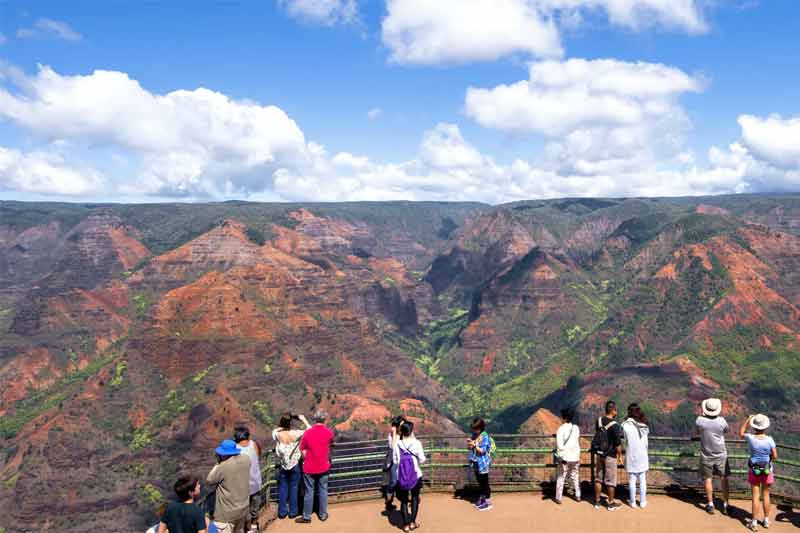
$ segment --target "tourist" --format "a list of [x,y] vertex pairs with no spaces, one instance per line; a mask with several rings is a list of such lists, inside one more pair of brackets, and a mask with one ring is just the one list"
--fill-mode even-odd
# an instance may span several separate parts
[[[752,490],[752,511],[751,518],[747,520],[747,526],[753,531],[757,531],[760,515],[764,528],[770,528],[770,487],[774,483],[773,462],[778,459],[775,441],[772,437],[765,434],[766,430],[770,427],[770,421],[768,417],[762,414],[750,415],[740,427],[740,436],[746,440],[749,452],[748,471],[748,481]],[[748,428],[754,433],[747,433]]]
[[215,451],[218,462],[207,476],[207,484],[215,489],[214,523],[220,533],[243,533],[246,520],[249,514],[250,498],[250,460],[248,456],[244,455],[233,440],[224,440]]
[[649,429],[646,416],[638,404],[634,403],[629,405],[627,418],[622,425],[625,441],[625,466],[629,482],[629,504],[632,509],[637,507],[636,497],[637,482],[639,487],[639,506],[642,510],[647,507],[647,473],[649,469],[648,442]]
[[159,525],[158,533],[204,533],[208,530],[204,513],[200,507],[193,502],[199,497],[201,491],[199,478],[192,476],[182,476],[174,483],[174,490],[179,500],[168,505]]
[[472,438],[467,440],[470,453],[470,461],[476,476],[479,487],[479,497],[475,505],[479,511],[486,511],[492,509],[491,491],[489,475],[492,462],[493,442],[486,430],[486,422],[481,418],[475,418],[471,424]]
[[314,415],[314,425],[304,433],[301,439],[300,448],[303,458],[303,476],[305,492],[303,510],[303,516],[297,519],[297,523],[310,523],[316,494],[318,502],[318,517],[321,522],[328,519],[327,507],[329,474],[331,466],[330,453],[334,438],[334,432],[325,425],[327,414],[321,410]]
[[258,531],[258,518],[261,507],[261,501],[262,479],[260,463],[261,448],[255,441],[250,439],[250,432],[248,427],[242,425],[234,427],[234,441],[242,452],[249,457],[250,461],[250,480],[249,478],[250,490],[249,515],[244,528],[251,531]]
[[401,507],[401,514],[403,522],[403,531],[408,532],[420,528],[417,519],[419,510],[420,494],[423,483],[423,473],[420,466],[425,463],[426,459],[421,442],[415,437],[413,432],[414,426],[412,422],[403,420],[399,427],[400,438],[396,443],[394,451],[394,463],[398,465],[397,484],[397,492]]
[[615,401],[608,401],[605,406],[605,415],[598,419],[596,425],[596,433],[593,439],[591,450],[595,457],[595,508],[599,509],[604,484],[607,492],[607,509],[614,512],[622,506],[615,499],[617,480],[617,471],[619,463],[624,461],[622,454],[622,431],[615,419],[617,415],[617,407]]
[[[293,520],[299,513],[299,484],[301,476],[300,458],[301,460],[300,441],[306,429],[311,427],[304,415],[286,414],[280,418],[279,425],[272,433],[272,437],[275,443],[275,451],[278,469],[278,518],[284,520],[287,516]],[[292,429],[292,420],[300,420],[304,425],[305,429]]]
[[728,425],[725,419],[721,416],[722,408],[722,402],[715,398],[708,398],[701,403],[701,415],[696,420],[696,429],[700,442],[700,471],[701,477],[704,481],[707,500],[705,511],[714,515],[715,509],[713,494],[713,476],[720,476],[723,495],[722,511],[724,515],[728,513],[730,467],[725,439],[725,434],[728,430]]
[[558,470],[556,486],[555,503],[561,504],[566,479],[570,480],[573,486],[575,501],[581,501],[580,476],[579,477],[581,449],[580,444],[580,427],[573,423],[575,416],[574,410],[570,408],[561,410],[561,416],[563,423],[558,429],[556,435],[556,445],[555,460]]
[[387,442],[388,446],[383,468],[383,486],[385,501],[385,507],[387,512],[395,509],[394,503],[395,487],[397,480],[397,474],[398,466],[394,459],[394,454],[396,445],[399,438],[399,427],[406,419],[402,416],[396,416],[391,419],[389,432]]

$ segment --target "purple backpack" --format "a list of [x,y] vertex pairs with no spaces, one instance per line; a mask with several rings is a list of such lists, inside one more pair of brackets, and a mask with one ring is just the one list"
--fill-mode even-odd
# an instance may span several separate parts
[[400,446],[400,460],[398,470],[398,486],[403,490],[410,491],[417,485],[419,478],[415,467],[414,454]]

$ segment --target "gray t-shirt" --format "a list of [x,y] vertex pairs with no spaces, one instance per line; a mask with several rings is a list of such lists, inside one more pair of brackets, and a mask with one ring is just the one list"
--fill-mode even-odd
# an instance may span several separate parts
[[728,425],[725,419],[719,416],[715,418],[710,418],[703,416],[699,416],[696,421],[696,426],[700,435],[701,447],[701,457],[707,459],[719,459],[727,456],[727,451],[724,434],[728,429]]

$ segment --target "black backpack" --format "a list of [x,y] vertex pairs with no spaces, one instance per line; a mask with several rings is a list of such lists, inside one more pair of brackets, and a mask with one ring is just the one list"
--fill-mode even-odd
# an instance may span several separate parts
[[590,449],[591,453],[601,456],[607,456],[612,450],[612,448],[610,440],[609,429],[618,423],[612,420],[606,426],[602,425],[602,418],[598,419],[597,430],[592,440]]

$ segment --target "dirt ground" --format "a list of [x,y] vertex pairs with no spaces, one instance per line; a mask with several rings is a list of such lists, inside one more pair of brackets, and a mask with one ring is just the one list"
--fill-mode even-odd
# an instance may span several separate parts
[[[649,533],[694,532],[745,532],[744,519],[749,516],[750,503],[746,501],[734,501],[731,517],[719,514],[709,515],[696,504],[665,496],[650,495],[647,509],[633,509],[626,506],[612,513],[603,508],[597,511],[590,503],[579,503],[566,498],[561,507],[539,494],[497,494],[494,499],[494,509],[479,513],[466,501],[442,494],[423,494],[419,516],[420,530],[439,533],[484,533],[488,532],[509,533],[525,530],[547,533],[579,532],[616,533],[627,531],[637,531]],[[295,524],[293,520],[278,520],[267,529],[271,532],[321,531],[358,533],[398,532],[400,520],[399,511],[387,516],[380,501],[330,505],[330,519],[322,524],[315,515],[312,524]],[[800,526],[800,514],[777,509],[773,506],[771,531],[796,531]]]

